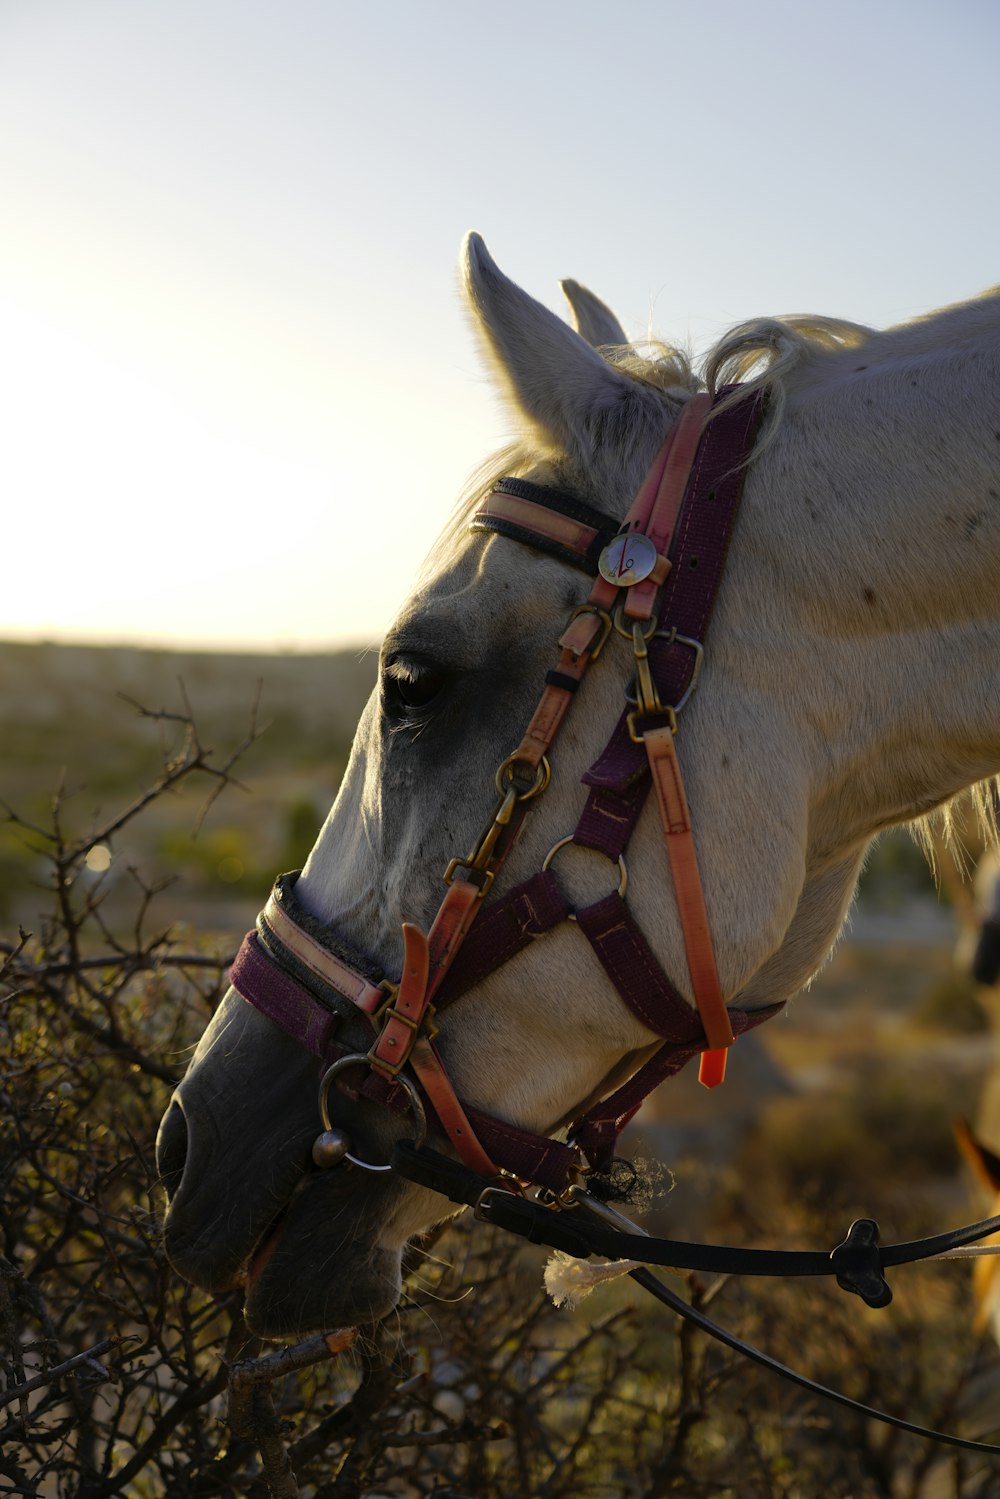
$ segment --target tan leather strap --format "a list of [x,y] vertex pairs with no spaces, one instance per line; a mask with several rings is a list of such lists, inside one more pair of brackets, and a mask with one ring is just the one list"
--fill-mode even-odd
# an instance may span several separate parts
[[371,983],[314,940],[300,927],[289,919],[272,892],[263,914],[267,924],[281,941],[308,970],[318,976],[370,1016],[385,1002],[386,990]]
[[600,533],[594,528],[533,501],[493,490],[480,505],[477,514],[482,517],[496,517],[522,527],[533,534],[554,542],[584,557]]
[[582,678],[589,660],[589,654],[585,649],[581,654],[565,648],[561,653],[551,678],[564,678],[564,684],[550,679],[543,690],[541,698],[514,756],[517,762],[537,767],[550,748],[573,700],[577,684]]
[[575,613],[558,641],[559,646],[571,652],[574,658],[589,656],[592,651],[603,628],[602,616],[596,609],[585,607]]

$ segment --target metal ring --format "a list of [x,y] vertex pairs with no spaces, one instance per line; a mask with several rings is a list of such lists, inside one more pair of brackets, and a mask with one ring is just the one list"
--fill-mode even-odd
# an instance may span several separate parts
[[[518,791],[513,774],[513,766],[519,762],[517,754],[515,753],[506,758],[497,769],[495,781],[498,793],[503,797],[511,789],[515,790],[519,801],[527,801],[540,794],[547,788],[551,778],[551,768],[547,757],[543,755],[539,765],[535,767],[535,782],[527,791]],[[505,785],[504,772],[509,772],[507,782]]]
[[[566,845],[574,843],[574,835],[571,834],[557,841],[550,849],[546,855],[541,866],[542,872],[547,871],[556,853]],[[620,878],[617,893],[619,897],[623,899],[628,887],[628,873],[623,855],[619,854],[617,861],[620,874]],[[576,921],[576,916],[575,912],[569,912],[567,920]],[[602,850],[590,848],[590,852],[602,854]],[[577,845],[585,850],[588,845]]]
[[[356,1053],[340,1058],[329,1067],[321,1081],[319,1091],[319,1111],[324,1130],[332,1129],[328,1105],[330,1087],[337,1074],[349,1066],[362,1064],[370,1067],[369,1059],[366,1053]],[[406,1091],[417,1129],[413,1143],[417,1149],[425,1142],[427,1134],[426,1114],[418,1092],[414,1084],[402,1074],[397,1074],[395,1079]],[[347,1151],[344,1159],[363,1169],[375,1172],[385,1172],[392,1169],[389,1163],[382,1165],[366,1161]]]
[[[674,713],[680,713],[690,700],[697,686],[705,655],[705,651],[701,642],[691,637],[679,634],[675,627],[668,630],[657,630],[649,639],[654,640],[665,640],[669,645],[678,644],[691,650],[695,657],[690,682],[676,704],[672,705]],[[626,702],[633,706],[638,706],[637,694],[626,689],[625,696]]]
[[615,609],[612,617],[614,627],[617,633],[629,641],[634,641],[633,626],[638,625],[643,626],[643,639],[648,641],[654,637],[658,629],[658,622],[655,615],[644,621],[640,619],[634,620],[629,620],[627,629],[622,622],[626,617],[624,613],[625,603],[619,603]]

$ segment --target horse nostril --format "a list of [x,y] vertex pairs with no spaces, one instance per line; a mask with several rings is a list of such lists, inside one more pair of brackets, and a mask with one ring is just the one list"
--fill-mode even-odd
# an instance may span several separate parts
[[156,1143],[156,1159],[161,1183],[170,1201],[180,1186],[183,1175],[188,1145],[188,1130],[185,1116],[179,1104],[173,1101],[161,1121]]

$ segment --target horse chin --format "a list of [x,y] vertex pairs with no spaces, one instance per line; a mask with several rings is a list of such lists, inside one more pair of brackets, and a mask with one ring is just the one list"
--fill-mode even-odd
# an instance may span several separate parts
[[401,1296],[401,1249],[383,1247],[373,1232],[370,1201],[347,1198],[333,1203],[326,1192],[307,1191],[296,1196],[257,1247],[249,1261],[245,1278],[245,1316],[249,1330],[267,1339],[287,1339],[376,1321],[392,1312]]

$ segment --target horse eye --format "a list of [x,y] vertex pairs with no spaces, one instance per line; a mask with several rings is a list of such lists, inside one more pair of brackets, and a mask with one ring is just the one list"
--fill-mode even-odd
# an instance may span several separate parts
[[398,663],[384,675],[384,685],[386,706],[391,716],[403,718],[431,707],[441,695],[448,682],[448,672],[435,666],[408,662]]

